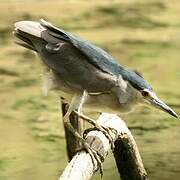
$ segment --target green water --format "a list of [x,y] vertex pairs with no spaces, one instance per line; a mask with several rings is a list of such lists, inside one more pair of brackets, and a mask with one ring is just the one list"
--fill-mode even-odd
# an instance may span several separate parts
[[[180,115],[180,55],[179,51],[180,47],[180,19],[179,15],[180,7],[180,2],[171,0],[150,2],[144,1],[128,0],[127,2],[117,1],[112,2],[103,0],[98,2],[94,1],[89,2],[87,1],[42,1],[38,2],[34,0],[30,1],[6,0],[8,1],[0,1],[0,86],[0,100],[1,104],[0,113],[0,179],[5,180],[19,180],[23,179],[32,180],[42,179],[53,180],[57,179],[67,164],[64,135],[60,111],[60,104],[58,95],[54,93],[50,93],[47,97],[43,97],[41,93],[41,64],[38,58],[31,52],[23,49],[14,44],[11,32],[13,28],[13,23],[19,20],[26,19],[32,19],[37,20],[42,17],[51,21],[54,23],[99,45],[112,54],[122,64],[132,69],[136,69],[142,73],[145,78],[149,81],[160,98],[170,105]],[[144,107],[139,107],[131,114],[121,116],[126,122],[137,142],[149,179],[154,180],[180,180],[180,121],[177,120],[162,112]],[[103,165],[104,169],[103,180],[116,179],[120,179],[112,155],[110,154]],[[101,179],[98,172],[92,179]]]

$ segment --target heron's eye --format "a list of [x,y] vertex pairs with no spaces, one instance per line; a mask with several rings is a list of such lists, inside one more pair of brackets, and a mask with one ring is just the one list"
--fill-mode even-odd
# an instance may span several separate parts
[[149,94],[147,91],[143,91],[141,92],[142,96],[146,97],[150,95]]

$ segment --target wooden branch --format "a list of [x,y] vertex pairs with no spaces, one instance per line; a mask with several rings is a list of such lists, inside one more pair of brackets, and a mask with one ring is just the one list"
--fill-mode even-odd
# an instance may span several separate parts
[[[104,113],[97,119],[98,124],[115,129],[117,131],[111,131],[111,136],[116,145],[114,153],[118,167],[119,171],[121,174],[122,180],[139,180],[146,179],[146,172],[142,163],[141,157],[140,157],[137,146],[132,136],[125,123],[118,116],[111,114]],[[71,161],[67,166],[62,174],[58,180],[72,180],[76,179],[81,180],[87,180],[91,178],[97,168],[97,162],[94,166],[91,158],[89,154],[83,150],[82,150],[76,154]],[[103,133],[99,131],[92,131],[87,134],[86,138],[86,142],[94,149],[105,158],[110,150],[110,145],[109,141]],[[128,172],[123,170],[119,170],[122,168],[128,168]],[[127,175],[123,175],[123,173],[128,174],[132,174],[129,176]],[[123,158],[123,156],[127,158],[125,161]],[[122,163],[118,163],[119,160]],[[125,164],[121,164],[125,162]],[[122,143],[122,148],[121,146]],[[123,151],[128,151],[126,152]],[[132,167],[132,172],[131,170]]]
[[[63,122],[65,133],[66,147],[68,159],[70,161],[76,153],[79,148],[80,150],[81,144],[77,138],[72,134],[64,124]],[[78,117],[75,113],[72,113],[70,116],[70,122],[71,124],[74,128],[75,129],[81,134],[81,126],[79,122]],[[61,103],[62,115],[63,117],[66,113],[69,106],[68,103],[64,102],[63,98],[61,98]]]
[[[128,129],[127,130],[123,129],[127,132],[124,136],[120,136],[115,142],[115,148],[113,153],[114,155],[117,167],[122,180],[143,180],[147,179],[147,174],[144,168],[142,160],[139,153],[138,148],[134,139],[132,135]],[[122,120],[122,123],[124,123],[124,128],[127,128],[124,122]]]

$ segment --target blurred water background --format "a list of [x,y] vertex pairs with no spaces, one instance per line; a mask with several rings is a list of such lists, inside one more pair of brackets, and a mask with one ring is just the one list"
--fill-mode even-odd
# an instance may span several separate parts
[[[66,166],[67,162],[65,147],[64,133],[59,110],[60,104],[58,95],[51,91],[47,97],[43,97],[41,90],[41,63],[37,56],[32,52],[15,45],[12,33],[14,22],[21,20],[37,20],[43,18],[98,45],[110,53],[122,64],[132,69],[136,69],[141,72],[145,78],[150,82],[159,96],[178,113],[180,113],[180,1],[174,0],[154,0],[150,1],[142,0],[111,0],[88,1],[78,0],[38,0],[40,1],[32,0],[0,0],[0,100],[1,104],[0,109],[0,179],[5,180],[37,180],[41,179],[48,180],[55,180]],[[122,116],[131,130],[136,140],[144,162],[150,180],[176,180],[180,179],[180,122],[166,114],[157,110],[144,107],[139,107],[132,114]],[[115,180],[119,178],[112,155],[109,155],[104,164],[104,180],[114,179]],[[96,180],[100,179],[99,173],[92,179]]]

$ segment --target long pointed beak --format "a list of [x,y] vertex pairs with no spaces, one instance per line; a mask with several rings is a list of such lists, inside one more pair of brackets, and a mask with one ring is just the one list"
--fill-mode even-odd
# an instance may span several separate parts
[[158,108],[163,111],[168,113],[178,119],[179,118],[177,114],[168,106],[163,102],[157,98],[152,100],[151,99],[151,104],[157,108]]

